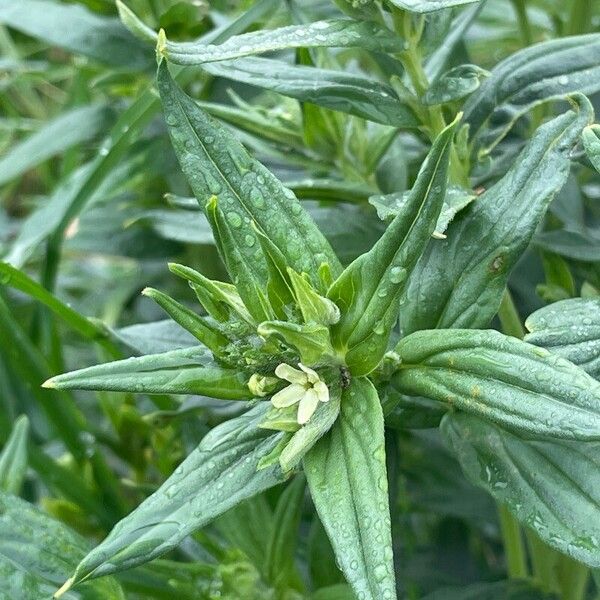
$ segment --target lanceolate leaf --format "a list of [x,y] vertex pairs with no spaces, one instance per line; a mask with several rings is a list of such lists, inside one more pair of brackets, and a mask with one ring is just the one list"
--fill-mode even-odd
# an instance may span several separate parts
[[246,414],[215,427],[158,490],[129,515],[117,524],[106,539],[83,559],[75,572],[73,583],[127,569],[148,561],[174,548],[187,536],[243,500],[275,485],[284,479],[278,464],[257,470],[258,462],[277,445],[282,435],[257,428],[269,405],[265,402],[258,405]]
[[375,23],[366,21],[356,21],[349,19],[336,19],[327,21],[318,21],[305,25],[294,25],[271,30],[264,30],[233,37],[220,45],[208,45],[204,42],[178,43],[167,41],[162,54],[171,62],[182,65],[194,65],[231,59],[279,50],[306,47],[354,47],[383,52],[397,52],[402,50],[404,42],[397,34]]
[[471,126],[471,135],[476,135],[490,117],[506,109],[507,104],[515,109],[510,122],[503,130],[500,137],[506,133],[518,117],[537,103],[552,98],[562,98],[566,94],[577,92],[592,94],[600,90],[600,33],[591,35],[568,37],[540,43],[513,54],[492,70],[492,75],[470,99],[465,106],[465,119]]
[[38,38],[50,44],[74,53],[83,55],[116,67],[128,67],[133,69],[148,68],[151,64],[151,58],[143,44],[139,42],[122,26],[118,19],[103,17],[90,11],[81,5],[67,4],[50,0],[19,0],[18,2],[4,1],[0,4],[0,22],[33,37]]
[[72,389],[118,391],[153,394],[199,394],[221,399],[238,400],[249,399],[251,395],[246,385],[248,377],[237,370],[223,368],[214,363],[211,354],[203,348],[193,347],[164,353],[131,358],[90,367],[54,377],[46,382],[43,387],[63,389]]
[[573,558],[595,568],[600,567],[600,445],[596,442],[584,442],[561,440],[548,441],[523,439],[495,425],[475,416],[461,413],[451,413],[444,417],[441,427],[450,445],[455,451],[468,478],[475,484],[485,489],[496,499],[507,506],[521,522],[534,530],[546,543]]
[[[60,523],[19,498],[0,491],[0,598],[31,600],[51,597],[51,595],[75,567],[88,550],[88,546],[84,539]],[[82,600],[124,600],[124,595],[118,584],[112,577],[84,584],[80,590]]]
[[377,600],[396,597],[385,457],[383,417],[377,393],[368,379],[354,379],[342,395],[340,416],[331,430],[304,458],[304,467],[313,501],[334,548],[338,562],[357,596],[365,600]]
[[199,202],[204,208],[212,195],[217,197],[219,206],[235,236],[236,240],[240,240],[239,251],[246,265],[256,271],[257,276],[266,280],[266,267],[252,222],[264,233],[283,254],[291,267],[300,272],[305,271],[315,275],[321,263],[327,262],[335,273],[340,271],[339,263],[329,245],[312,220],[305,212],[291,191],[287,190],[268,170],[249,156],[243,146],[178,88],[170,76],[164,60],[159,67],[158,84],[172,141],[182,167]]
[[363,76],[350,73],[305,66],[296,66],[280,61],[262,58],[245,58],[234,61],[206,64],[203,68],[211,74],[277,92],[304,102],[309,102],[327,108],[350,114],[383,124],[412,129],[419,127],[419,122],[411,108],[399,100],[391,87]]
[[334,346],[346,354],[346,362],[354,375],[365,375],[377,366],[386,350],[391,330],[398,316],[398,298],[411,271],[426,245],[435,228],[445,196],[449,151],[456,122],[444,130],[436,140],[401,213],[396,216],[383,235],[371,250],[354,261],[331,286],[327,296],[340,307],[341,320],[331,328]]
[[422,13],[427,13],[449,8],[456,6],[467,4],[480,1],[478,0],[389,0],[390,3],[396,6],[413,12]]
[[540,127],[507,174],[454,219],[446,231],[447,239],[430,244],[416,266],[401,299],[400,325],[405,334],[422,329],[471,327],[476,328],[486,327],[498,309],[509,274],[529,243],[550,202],[566,182],[570,168],[569,153],[578,140],[582,130],[593,118],[593,111],[588,99],[578,95],[575,108]]
[[530,333],[524,338],[527,342],[543,347],[577,365],[595,378],[600,380],[600,299],[581,299],[577,298],[560,301],[543,308],[530,315],[525,324]]
[[13,494],[19,494],[21,490],[21,486],[27,469],[27,446],[29,430],[29,422],[26,416],[22,415],[14,424],[11,434],[0,455],[0,490]]
[[230,340],[215,326],[191,310],[160,291],[152,288],[146,288],[142,293],[156,301],[174,321],[191,333],[214,353],[218,355],[220,350],[229,344]]
[[25,172],[52,157],[65,151],[71,147],[93,139],[108,125],[110,113],[104,104],[94,104],[88,106],[78,107],[64,112],[31,135],[12,147],[0,160],[0,185],[20,176]]
[[580,440],[600,440],[600,384],[572,363],[545,350],[492,330],[455,330],[451,331],[434,330],[416,332],[400,341],[396,349],[401,361],[400,367],[392,381],[399,391],[411,395],[428,397],[490,420],[512,430],[547,437]]

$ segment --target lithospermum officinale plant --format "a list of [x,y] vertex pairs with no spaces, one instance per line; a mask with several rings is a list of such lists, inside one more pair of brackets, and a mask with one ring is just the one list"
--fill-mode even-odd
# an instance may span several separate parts
[[[160,488],[113,528],[108,537],[86,556],[55,597],[82,583],[141,565],[177,547],[187,537],[245,499],[304,474],[316,510],[351,591],[331,590],[321,597],[398,598],[386,462],[385,418],[438,417],[440,429],[468,477],[498,500],[511,576],[526,576],[519,522],[532,534],[530,553],[540,584],[573,599],[584,598],[589,568],[600,568],[600,468],[599,298],[568,299],[532,314],[525,337],[506,288],[509,275],[529,245],[550,204],[568,180],[572,161],[599,168],[600,143],[592,105],[586,96],[600,90],[600,40],[596,34],[544,42],[513,54],[490,72],[470,63],[445,70],[449,57],[481,8],[480,2],[459,12],[445,39],[424,63],[421,46],[438,19],[436,11],[470,3],[466,0],[388,0],[384,3],[337,1],[347,16],[197,42],[173,42],[146,26],[123,4],[120,18],[137,37],[156,43],[158,63],[157,85],[169,134],[179,163],[208,222],[232,283],[213,280],[185,265],[171,264],[170,271],[190,284],[203,310],[196,312],[156,288],[143,291],[199,341],[196,346],[112,362],[57,376],[46,382],[46,388],[194,395],[249,402],[247,411],[214,427]],[[183,91],[174,78],[199,65],[208,73],[275,91],[311,105],[305,116],[339,128],[331,109],[386,126],[370,149],[381,158],[400,130],[413,131],[428,151],[408,192],[372,196],[371,201],[388,226],[372,247],[345,267],[298,198],[246,150],[233,134]],[[358,48],[374,53],[387,82],[316,67],[310,53],[302,54],[302,65],[292,66],[252,55],[283,50],[327,47]],[[530,117],[531,134],[525,144],[510,143],[513,129]],[[551,558],[559,572],[557,589],[544,580],[543,561]],[[498,313],[503,333],[487,328]],[[302,597],[288,589],[286,598]]]

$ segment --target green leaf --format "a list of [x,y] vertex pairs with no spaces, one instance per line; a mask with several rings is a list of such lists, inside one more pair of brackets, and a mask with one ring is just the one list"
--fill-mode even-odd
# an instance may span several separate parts
[[399,391],[411,395],[428,397],[490,420],[514,431],[548,437],[581,440],[600,440],[600,384],[572,363],[545,350],[492,330],[433,330],[416,332],[401,340],[396,349],[401,361],[400,366],[392,381]]
[[[56,521],[28,503],[12,495],[0,491],[0,598],[12,599],[37,600],[50,597],[86,553],[88,549],[87,542],[62,523]],[[79,597],[83,600],[124,600],[124,595],[118,583],[112,577],[94,582],[87,583],[81,587]]]
[[441,427],[450,445],[456,453],[467,477],[475,484],[485,489],[497,500],[503,504],[525,525],[531,528],[549,545],[583,563],[596,568],[600,566],[599,542],[600,538],[600,461],[600,447],[598,443],[561,440],[550,441],[522,439],[476,416],[459,413],[450,413],[444,418]]
[[594,167],[600,174],[600,125],[594,124],[584,128],[582,135],[582,140],[587,156]]
[[577,365],[592,376],[600,380],[600,299],[583,299],[577,298],[556,302],[537,311],[528,317],[525,323],[527,329],[531,332],[525,338],[526,342],[543,347]]
[[450,8],[479,1],[480,0],[387,0],[391,4],[400,8],[408,10],[412,12],[421,13],[427,13]]
[[345,354],[346,363],[354,375],[365,375],[375,368],[385,353],[392,328],[398,318],[399,304],[398,300],[407,279],[435,228],[444,201],[450,148],[457,120],[443,131],[435,141],[406,203],[402,212],[396,216],[383,235],[371,250],[351,263],[333,284],[328,292],[328,296],[340,308],[341,320],[331,328],[334,347]]
[[396,597],[385,457],[383,414],[376,391],[367,379],[354,379],[342,395],[340,416],[331,430],[304,458],[304,467],[312,498],[334,548],[338,562],[357,596],[365,600],[371,600]]
[[220,356],[220,351],[231,342],[217,327],[211,324],[205,319],[172,298],[156,289],[150,288],[144,288],[142,294],[151,298],[156,301],[175,322],[188,331],[215,354]]
[[265,401],[243,415],[217,426],[208,433],[197,448],[185,460],[158,490],[129,515],[117,524],[106,539],[83,559],[75,571],[73,583],[131,568],[148,561],[175,548],[184,538],[243,500],[275,485],[284,479],[277,464],[257,471],[258,462],[277,445],[282,434],[276,434],[257,428],[269,405]]
[[43,385],[48,388],[117,391],[151,394],[196,394],[231,400],[248,400],[251,396],[246,384],[248,377],[237,370],[224,368],[214,363],[212,356],[207,350],[197,347],[132,358],[89,367],[54,377]]
[[376,80],[367,78],[361,75],[305,66],[296,66],[280,61],[262,58],[243,58],[235,61],[206,64],[202,68],[214,76],[226,78],[276,92],[299,100],[387,125],[411,129],[419,127],[420,123],[411,108],[399,100],[391,87]]
[[301,362],[307,365],[313,365],[325,356],[332,356],[335,354],[332,347],[328,328],[324,326],[316,324],[299,325],[299,324],[282,321],[265,321],[259,325],[258,332],[261,337],[268,338],[273,336],[284,341],[286,345],[290,346],[298,351]]
[[[459,186],[452,185],[448,185],[445,194],[441,211],[436,224],[434,233],[434,237],[440,238],[444,233],[456,214],[465,208],[477,198],[473,193]],[[376,208],[379,218],[383,220],[388,221],[401,214],[406,210],[406,205],[410,197],[410,191],[381,195],[374,195],[369,198],[369,203]]]
[[300,521],[304,502],[305,488],[305,478],[300,474],[288,486],[279,498],[272,521],[271,535],[268,542],[264,566],[267,581],[278,587],[285,589],[289,581],[293,575],[297,576],[294,572],[294,554],[298,542]]
[[8,440],[4,446],[0,455],[0,490],[13,494],[19,494],[27,470],[28,462],[27,446],[29,431],[29,420],[24,414],[15,421],[15,422]]
[[340,314],[338,307],[330,300],[318,294],[309,282],[307,277],[300,275],[291,269],[287,269],[292,284],[295,300],[302,314],[303,318],[306,324],[314,323],[328,326],[339,322]]
[[210,45],[203,42],[186,42],[180,43],[167,41],[163,54],[169,61],[181,65],[195,65],[232,59],[286,49],[312,47],[356,47],[379,52],[398,52],[403,49],[404,41],[392,31],[374,22],[362,21],[358,22],[350,19],[335,19],[326,21],[318,21],[305,25],[293,25],[271,30],[262,30],[232,37],[220,45]]
[[227,218],[219,205],[217,196],[212,196],[206,204],[206,214],[214,234],[217,247],[229,274],[245,306],[253,319],[259,322],[274,318],[275,314],[269,298],[269,262],[267,268],[266,282],[264,282],[263,265],[266,261],[261,248],[256,253],[254,262],[248,258],[248,249],[256,244],[256,237],[244,237],[236,234],[232,229],[231,221],[242,226],[241,218],[238,213],[227,213],[231,215],[238,215],[235,219]]
[[587,227],[571,227],[569,228],[546,231],[537,234],[534,239],[535,245],[543,249],[560,255],[569,258],[581,261],[592,262],[600,261],[600,229]]
[[234,285],[217,281],[211,280],[189,267],[170,262],[169,268],[173,273],[187,280],[195,291],[201,303],[209,314],[218,321],[225,321],[229,319],[232,312],[243,321],[253,324],[252,318],[243,303]]
[[60,154],[73,147],[93,139],[106,128],[109,122],[110,112],[104,104],[93,104],[88,106],[79,107],[65,111],[55,118],[47,122],[39,129],[28,137],[12,146],[8,152],[0,159],[0,186],[17,177],[54,156]]
[[416,266],[401,299],[400,326],[405,334],[422,329],[445,328],[479,328],[487,326],[498,309],[510,272],[527,247],[550,203],[566,182],[570,169],[570,152],[578,140],[582,130],[593,118],[593,111],[586,97],[578,96],[574,109],[541,126],[504,177],[485,192],[469,207],[457,215],[446,231],[447,239],[430,244]]
[[173,145],[185,174],[197,199],[205,210],[209,199],[215,196],[236,241],[243,264],[256,274],[256,278],[266,281],[266,267],[252,222],[280,250],[290,266],[299,272],[306,271],[314,275],[322,262],[327,262],[336,274],[341,267],[331,248],[312,220],[305,212],[291,191],[287,189],[266,169],[249,155],[240,143],[178,88],[170,76],[164,60],[159,67],[158,84]]
[[520,116],[539,103],[553,99],[563,99],[565,95],[579,92],[589,95],[600,90],[600,34],[566,37],[536,44],[511,55],[493,69],[491,75],[465,105],[465,121],[471,125],[471,135],[475,136],[485,123],[506,112],[507,104],[512,109],[509,122],[496,133],[492,146],[502,139]]
[[100,16],[80,5],[70,4],[48,0],[20,0],[17,2],[5,1],[0,4],[0,22],[23,33],[73,53],[83,55],[115,67],[126,67],[132,69],[145,69],[151,65],[152,54],[147,51],[146,47],[133,37],[117,19]]
[[437,105],[451,102],[462,99],[469,95],[479,88],[482,80],[490,75],[489,72],[475,65],[466,64],[458,66],[451,69],[443,74],[429,87],[422,100],[425,105]]

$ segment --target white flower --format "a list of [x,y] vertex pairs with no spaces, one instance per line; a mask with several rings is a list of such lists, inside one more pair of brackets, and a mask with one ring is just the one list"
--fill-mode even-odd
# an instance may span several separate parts
[[287,380],[291,384],[270,398],[272,403],[276,408],[288,407],[299,403],[297,419],[298,423],[302,425],[308,422],[314,413],[319,402],[329,402],[329,391],[326,384],[320,380],[319,375],[313,370],[299,362],[300,371],[287,364],[282,363],[275,369],[275,375],[281,379]]

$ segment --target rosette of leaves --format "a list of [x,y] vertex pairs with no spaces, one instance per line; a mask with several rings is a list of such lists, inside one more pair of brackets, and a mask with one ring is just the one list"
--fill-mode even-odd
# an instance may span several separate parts
[[[84,581],[140,565],[176,547],[183,539],[241,501],[304,472],[314,505],[331,541],[339,566],[359,599],[395,599],[396,590],[384,438],[384,409],[390,386],[403,394],[434,399],[447,411],[441,426],[467,472],[473,473],[478,460],[495,460],[487,488],[531,527],[532,494],[546,498],[550,481],[566,482],[565,465],[554,460],[554,442],[577,456],[579,443],[596,445],[600,438],[600,384],[576,365],[543,349],[493,331],[416,327],[398,343],[394,328],[404,305],[411,305],[416,322],[426,320],[410,301],[410,285],[447,290],[443,297],[433,291],[427,296],[429,317],[441,314],[439,327],[456,327],[456,323],[443,324],[444,316],[456,313],[464,320],[478,304],[477,320],[461,326],[486,325],[497,311],[510,269],[535,229],[535,224],[568,171],[568,154],[592,116],[590,103],[582,96],[572,101],[573,109],[542,127],[523,153],[527,158],[487,193],[496,199],[454,221],[447,240],[431,240],[445,201],[452,142],[460,116],[436,137],[407,198],[374,247],[344,268],[296,197],[176,85],[163,59],[158,69],[158,86],[173,147],[194,194],[209,221],[231,283],[214,281],[186,266],[171,265],[172,272],[190,283],[203,309],[202,315],[156,289],[145,290],[174,320],[197,338],[197,347],[119,361],[58,376],[45,383],[47,387],[151,393],[194,394],[248,402],[248,411],[212,429],[160,489],[114,527],[106,539],[84,558],[58,595]],[[549,543],[594,567],[600,566],[596,532],[581,529],[598,514],[598,490],[581,487],[536,507],[544,513],[544,526],[535,530]],[[520,230],[509,226],[499,243],[490,238],[488,255],[479,260],[475,243],[464,247],[454,265],[434,269],[439,252],[459,252],[451,245],[474,236],[506,196],[527,203]],[[535,194],[539,207],[525,201],[530,180],[540,172],[553,174],[540,180],[546,194]],[[533,481],[521,475],[516,460],[528,460],[544,474]],[[577,517],[564,517],[564,503],[579,502]]]

